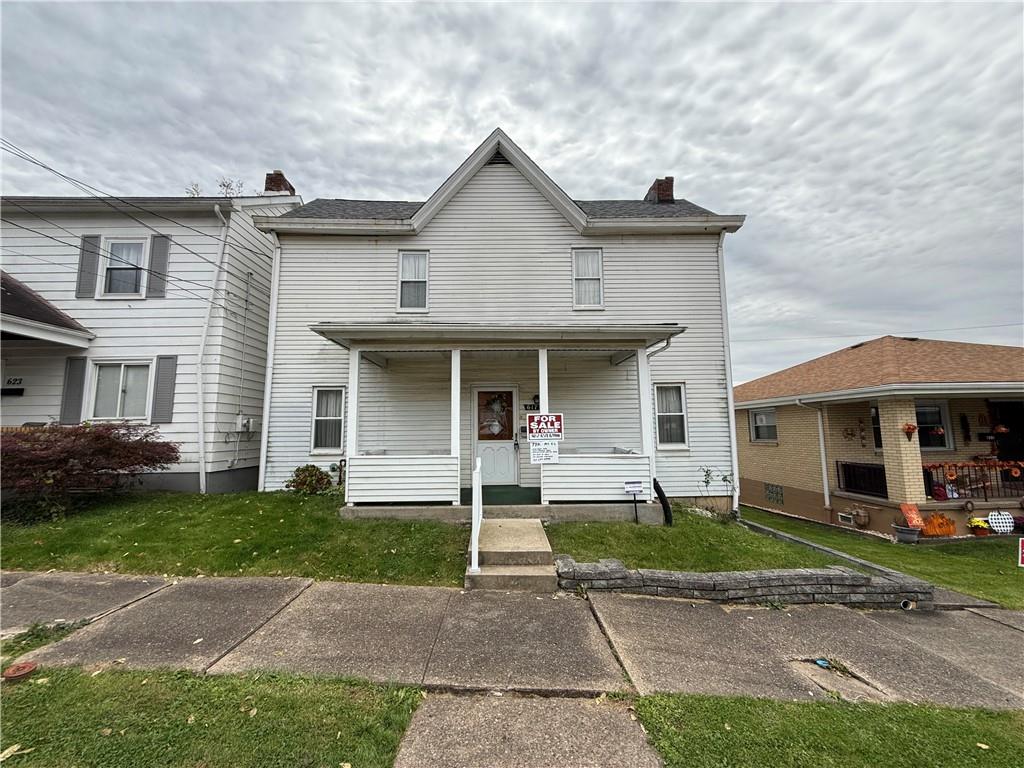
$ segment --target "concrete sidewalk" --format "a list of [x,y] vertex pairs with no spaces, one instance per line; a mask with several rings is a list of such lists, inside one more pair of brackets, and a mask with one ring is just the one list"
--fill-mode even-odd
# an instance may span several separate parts
[[[576,697],[631,690],[762,696],[786,700],[815,700],[836,694],[853,699],[931,702],[943,705],[1024,708],[1024,661],[1015,650],[1024,644],[1024,622],[1019,612],[983,609],[930,613],[873,612],[813,604],[780,610],[706,604],[668,598],[592,593],[589,601],[566,594],[548,595],[308,581],[296,578],[194,578],[167,584],[162,579],[39,573],[2,588],[5,621],[8,610],[22,623],[31,613],[36,597],[45,605],[35,615],[71,619],[111,611],[65,639],[26,656],[44,664],[92,666],[117,663],[129,668],[171,667],[212,674],[267,670],[421,685],[433,690],[510,692]],[[821,674],[807,659],[835,659],[855,674],[845,679]]]

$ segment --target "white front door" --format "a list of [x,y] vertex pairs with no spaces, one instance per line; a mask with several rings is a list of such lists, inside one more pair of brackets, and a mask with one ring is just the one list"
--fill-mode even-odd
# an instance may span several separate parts
[[495,387],[474,390],[475,420],[475,439],[476,455],[481,458],[482,483],[486,485],[514,485],[518,484],[517,428],[517,394],[514,388]]

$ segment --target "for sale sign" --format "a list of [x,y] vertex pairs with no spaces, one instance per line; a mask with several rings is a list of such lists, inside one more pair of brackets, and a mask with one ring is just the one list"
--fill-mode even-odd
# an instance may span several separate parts
[[559,442],[552,440],[546,441],[533,441],[529,443],[530,447],[530,458],[531,464],[557,464],[559,461]]
[[537,414],[527,414],[527,436],[529,441],[563,440],[563,414],[559,413]]

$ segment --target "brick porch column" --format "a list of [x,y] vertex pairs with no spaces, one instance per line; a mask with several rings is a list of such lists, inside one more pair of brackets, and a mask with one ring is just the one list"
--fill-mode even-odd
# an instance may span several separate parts
[[889,499],[896,502],[921,503],[926,502],[919,437],[916,432],[909,441],[902,428],[905,423],[917,424],[914,399],[879,399],[878,404],[885,471]]

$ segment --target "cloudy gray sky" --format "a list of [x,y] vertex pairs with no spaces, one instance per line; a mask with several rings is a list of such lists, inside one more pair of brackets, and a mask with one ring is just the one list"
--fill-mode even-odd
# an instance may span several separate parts
[[[748,214],[745,228],[726,241],[735,376],[738,382],[883,333],[1020,323],[1024,314],[1024,97],[1021,4],[794,4],[582,5],[8,4],[2,4],[2,135],[62,170],[115,194],[181,194],[191,180],[213,193],[219,176],[238,177],[257,189],[267,168],[283,168],[304,197],[425,198],[497,124],[504,128],[572,197],[640,198],[656,175],[675,174],[677,193],[717,212]],[[4,154],[3,191],[8,194],[76,194],[66,183]],[[920,333],[930,337],[1021,345],[1022,327]]]

